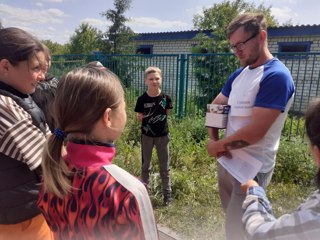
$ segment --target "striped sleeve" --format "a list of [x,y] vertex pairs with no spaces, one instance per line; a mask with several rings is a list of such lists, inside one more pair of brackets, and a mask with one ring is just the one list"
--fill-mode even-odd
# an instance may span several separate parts
[[0,152],[10,157],[22,162],[26,163],[31,170],[33,170],[39,166],[41,162],[41,157],[42,153],[43,145],[46,139],[44,134],[37,127],[32,124],[32,120],[31,116],[18,105],[12,98],[5,96],[0,96]]
[[247,196],[243,204],[245,211],[242,219],[249,239],[260,240],[268,239],[279,240],[291,239],[290,240],[298,239],[313,240],[319,239],[320,233],[320,197],[319,190],[311,194],[309,198],[305,202],[300,205],[300,207],[291,213],[282,215],[278,219],[272,214],[271,207],[263,189],[260,187],[251,187]]

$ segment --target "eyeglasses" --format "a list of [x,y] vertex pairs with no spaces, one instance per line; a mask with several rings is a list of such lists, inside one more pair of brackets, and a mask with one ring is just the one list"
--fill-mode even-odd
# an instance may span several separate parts
[[236,52],[236,50],[241,51],[245,49],[245,44],[249,41],[256,37],[259,33],[259,32],[255,34],[250,37],[246,40],[242,42],[238,43],[234,45],[230,45],[230,48],[232,52]]

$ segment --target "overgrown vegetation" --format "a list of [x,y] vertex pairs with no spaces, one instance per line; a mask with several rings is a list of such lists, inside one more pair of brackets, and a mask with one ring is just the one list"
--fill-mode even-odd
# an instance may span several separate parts
[[[154,166],[152,174],[151,198],[155,211],[157,222],[175,230],[184,239],[224,239],[224,216],[220,206],[217,183],[217,169],[216,160],[208,156],[206,151],[207,133],[204,123],[205,119],[201,117],[178,119],[171,116],[169,121],[171,136],[171,143],[170,147],[172,183],[174,201],[172,205],[168,207],[162,206],[161,186],[156,155],[153,159]],[[272,182],[268,190],[268,194],[272,203],[275,214],[279,215],[294,209],[313,189],[312,182],[315,171],[313,161],[309,153],[307,142],[301,138],[297,137],[289,141],[283,137],[277,159],[277,164]],[[115,163],[124,168],[133,174],[139,176],[141,163],[140,146],[140,126],[133,111],[133,106],[128,106],[128,123],[124,134],[117,142],[117,152]],[[291,201],[282,201],[289,198]]]

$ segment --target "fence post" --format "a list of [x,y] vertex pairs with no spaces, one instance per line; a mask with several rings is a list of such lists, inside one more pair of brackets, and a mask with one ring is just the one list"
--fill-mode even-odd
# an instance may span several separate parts
[[180,54],[179,59],[180,57],[180,67],[179,88],[179,92],[178,101],[179,101],[178,116],[179,118],[184,116],[184,89],[185,75],[186,63],[187,59],[186,58],[186,54]]

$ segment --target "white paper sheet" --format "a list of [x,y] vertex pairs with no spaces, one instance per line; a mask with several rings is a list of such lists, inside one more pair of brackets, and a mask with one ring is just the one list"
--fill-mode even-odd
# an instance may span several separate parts
[[232,158],[230,159],[224,156],[220,157],[218,161],[229,173],[241,183],[246,183],[249,179],[253,179],[257,174],[261,168],[263,163],[259,161],[254,158],[248,154],[240,150],[231,150]]

